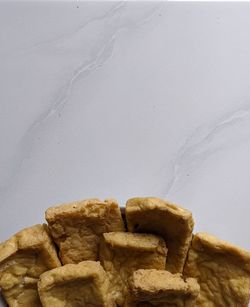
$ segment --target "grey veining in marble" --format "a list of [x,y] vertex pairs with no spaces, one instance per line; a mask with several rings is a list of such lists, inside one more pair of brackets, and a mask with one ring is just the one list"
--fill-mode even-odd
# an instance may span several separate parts
[[86,2],[1,2],[0,7],[0,99],[1,103],[0,124],[1,147],[0,156],[0,192],[1,210],[0,241],[4,240],[23,227],[42,222],[44,211],[49,206],[63,202],[91,197],[116,197],[123,206],[127,198],[134,196],[154,195],[172,200],[193,211],[196,222],[196,231],[204,230],[249,249],[250,176],[250,3],[238,3]]

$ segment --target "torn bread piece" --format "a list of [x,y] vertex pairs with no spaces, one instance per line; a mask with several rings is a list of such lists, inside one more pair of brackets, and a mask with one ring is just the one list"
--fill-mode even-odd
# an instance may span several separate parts
[[105,232],[116,231],[124,231],[124,225],[118,203],[114,200],[109,200],[101,201],[97,199],[90,199],[88,200],[80,201],[49,208],[45,214],[46,219],[49,225],[49,229],[54,240],[59,248],[59,254],[63,264],[74,263],[78,263],[85,260],[98,260],[98,253],[100,236]]
[[129,281],[129,293],[126,299],[125,307],[157,306],[164,307],[170,306],[183,307],[191,307],[196,306],[196,299],[199,293],[200,288],[196,280],[192,278],[183,279],[181,273],[173,274],[164,270],[157,270],[153,269],[147,270],[140,269],[140,270],[135,271]]
[[197,306],[222,307],[247,307],[250,297],[250,253],[231,244],[205,233],[197,233],[193,238],[191,247],[188,254],[188,258],[185,265],[184,274],[185,276],[197,278],[201,288],[197,301]]
[[128,200],[126,204],[126,215],[128,231],[133,232],[140,232],[155,233],[160,235],[165,239],[168,250],[168,256],[166,264],[166,269],[172,273],[182,273],[189,246],[191,241],[194,224],[191,212],[173,204],[158,198],[151,197],[145,198],[133,198]]
[[125,297],[127,293],[127,285],[128,279],[135,270],[140,269],[149,269],[153,268],[158,269],[164,269],[165,267],[167,251],[164,240],[160,237],[155,235],[120,232],[104,233],[103,236],[100,247],[100,259],[101,263],[108,274],[111,284],[111,292],[113,297],[115,297],[116,302],[119,306],[123,305]]
[[10,307],[17,307],[21,306],[26,307],[32,307],[41,306],[37,290],[37,282],[40,275],[41,274],[46,271],[60,266],[61,264],[59,260],[53,243],[48,233],[47,225],[36,225],[29,228],[24,229],[13,236],[8,240],[0,244],[0,286],[2,293]]
[[99,262],[91,261],[84,261],[77,264],[68,264],[44,273],[40,277],[38,284],[38,290],[43,307],[73,307],[78,306],[95,307],[116,307],[109,291],[109,281],[105,272]]

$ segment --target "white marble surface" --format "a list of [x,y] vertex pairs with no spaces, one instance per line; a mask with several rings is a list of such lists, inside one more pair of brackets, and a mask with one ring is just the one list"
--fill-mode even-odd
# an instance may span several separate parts
[[169,199],[193,211],[196,222],[196,231],[206,231],[250,249],[249,231],[250,227],[250,10],[250,3],[156,3],[82,2],[6,3],[0,2],[0,133],[1,137],[0,166],[0,195],[1,209],[0,242],[23,227],[43,221],[44,210],[49,206],[63,202],[91,197],[116,197],[123,206],[126,199],[133,196],[153,195]]

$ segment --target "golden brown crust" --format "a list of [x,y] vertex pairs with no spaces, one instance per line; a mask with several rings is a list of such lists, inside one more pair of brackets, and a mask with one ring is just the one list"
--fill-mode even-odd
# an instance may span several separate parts
[[[94,199],[89,199],[81,201],[76,201],[69,203],[62,204],[57,206],[51,207],[47,209],[45,214],[47,222],[49,223],[54,222],[61,218],[64,218],[69,217],[69,218],[82,216],[82,217],[94,215],[98,214],[99,215],[98,207],[97,206],[96,210],[92,210],[94,205],[100,206],[98,205],[102,202],[98,199],[92,198]],[[104,208],[100,207],[100,210]]]
[[37,281],[41,273],[49,269],[57,267],[61,265],[52,241],[48,233],[47,225],[35,225],[35,226],[27,228],[19,232],[6,241],[0,244],[0,286],[7,302],[8,302],[9,306],[41,306],[37,291]]
[[43,307],[62,307],[66,306],[71,307],[78,305],[76,306],[101,307],[115,307],[114,301],[109,292],[109,282],[106,274],[99,262],[89,261],[85,261],[78,264],[68,264],[44,273],[40,277],[38,284],[38,289]]
[[158,236],[150,234],[143,234],[119,232],[112,232],[108,233],[104,233],[103,235],[105,239],[106,244],[116,249],[123,249],[127,250],[128,249],[132,251],[147,252],[153,252],[157,250],[160,253],[164,256],[166,256],[167,252],[165,245],[165,244],[162,238]]
[[250,297],[250,253],[227,242],[205,233],[197,233],[193,238],[191,247],[189,251],[187,260],[184,271],[185,276],[193,277],[197,279],[201,287],[197,302],[199,306],[224,307],[228,306],[233,307],[247,307]]
[[63,264],[72,263],[78,263],[85,260],[98,260],[98,253],[100,237],[104,232],[115,231],[124,231],[124,225],[122,219],[120,210],[116,201],[111,199],[109,200],[101,201],[97,199],[90,199],[88,200],[80,201],[49,208],[46,212],[45,216],[49,225],[49,229],[54,240],[59,248],[59,253]]
[[156,306],[178,306],[180,307],[195,306],[195,302],[197,297],[199,293],[199,286],[196,280],[192,278],[183,279],[181,274],[171,274],[170,272],[163,270],[154,270],[156,269],[146,270],[141,269],[134,272],[129,282],[129,294],[126,300],[126,306],[138,306],[146,304]]
[[128,233],[122,232],[118,233],[112,232],[114,233],[107,233],[103,235],[103,239],[100,246],[100,259],[103,266],[107,272],[111,283],[111,293],[115,298],[117,305],[122,305],[127,292],[127,285],[128,279],[135,270],[142,268],[147,269],[147,268],[164,269],[166,260],[167,250],[164,240],[159,236],[147,234]]
[[240,263],[242,267],[250,273],[250,252],[241,248],[238,247],[226,241],[219,239],[214,236],[204,232],[201,232],[194,235],[194,238],[192,242],[192,248],[199,251],[208,250],[212,253],[223,255],[227,258],[229,258],[232,262],[236,261],[236,264]]
[[53,268],[61,265],[56,252],[54,244],[49,234],[47,225],[43,224],[43,225],[38,224],[31,227],[23,229],[6,241],[0,244],[0,263],[5,260],[12,255],[13,255],[18,251],[24,250],[28,250],[39,251],[39,252],[48,266],[48,268]]
[[152,197],[146,197],[144,198],[133,198],[128,200],[126,204],[126,217],[128,230],[132,232],[141,232],[156,233],[160,235],[165,239],[168,250],[168,256],[166,265],[166,269],[173,273],[182,273],[188,249],[190,245],[194,223],[191,212],[167,201]]

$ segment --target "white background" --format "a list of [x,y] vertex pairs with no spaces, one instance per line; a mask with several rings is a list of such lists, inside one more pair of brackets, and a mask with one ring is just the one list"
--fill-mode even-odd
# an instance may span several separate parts
[[250,4],[246,3],[83,3],[0,3],[0,100],[1,104],[0,133],[2,144],[0,154],[0,189],[1,212],[0,239],[4,240],[21,228],[43,221],[44,210],[51,205],[91,197],[116,197],[123,206],[127,198],[134,196],[153,195],[172,200],[193,211],[196,222],[196,231],[207,231],[249,249],[250,153]]

